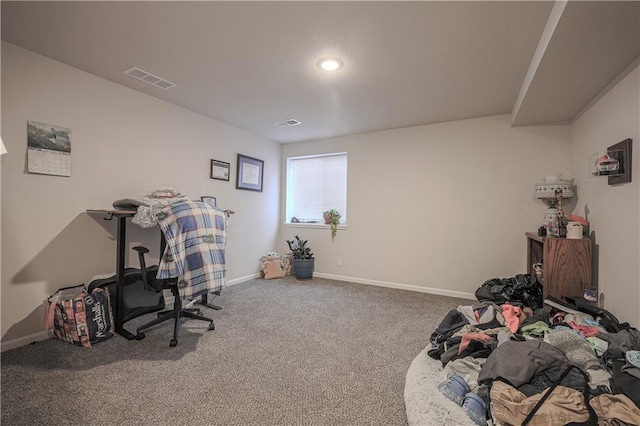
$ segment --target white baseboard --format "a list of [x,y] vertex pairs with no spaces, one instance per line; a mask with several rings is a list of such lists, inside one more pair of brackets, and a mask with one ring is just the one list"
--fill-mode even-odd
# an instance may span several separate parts
[[1,352],[12,349],[48,339],[53,337],[45,330],[26,336],[7,341],[1,343]]
[[[227,287],[254,279],[260,277],[259,273],[254,274],[242,277],[236,278],[232,280],[226,281],[225,285]],[[165,294],[165,304],[172,305],[174,300],[174,296]],[[198,299],[190,301],[187,305],[183,307],[189,308],[193,306],[196,302]]]
[[[432,288],[398,283],[337,275],[321,273],[314,273],[315,277],[356,283],[383,287],[401,289],[411,291],[475,300],[475,295],[471,293],[462,292]],[[30,335],[11,340],[6,342],[2,342],[0,350],[4,351],[27,345],[34,342],[45,340],[51,337],[46,331],[41,331]],[[259,273],[253,274],[227,281],[225,285],[230,286],[261,277]],[[170,305],[173,301],[173,296],[165,296],[165,302]]]
[[[1,352],[30,344],[36,342],[48,339],[53,337],[45,330],[39,332],[4,342],[0,342],[0,350]],[[259,273],[233,279],[226,282],[227,287],[237,284],[248,281],[252,279],[260,277]],[[173,296],[165,296],[165,302],[169,304],[173,303]]]
[[475,294],[471,293],[425,287],[406,284],[375,280],[337,275],[321,273],[314,273],[315,277],[323,278],[341,281],[352,282],[356,283],[383,287],[400,289],[424,293],[460,298],[476,300]]
[[261,277],[259,273],[255,273],[255,274],[248,275],[243,277],[236,278],[232,280],[228,280],[226,283],[227,286],[229,286],[237,284]]

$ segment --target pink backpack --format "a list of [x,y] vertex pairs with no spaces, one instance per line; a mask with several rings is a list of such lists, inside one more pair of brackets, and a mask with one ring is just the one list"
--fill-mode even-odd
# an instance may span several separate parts
[[107,289],[101,288],[96,288],[89,294],[84,284],[76,286],[62,288],[48,298],[45,302],[45,328],[50,331],[60,340],[79,346],[89,347],[93,344],[110,338],[115,333],[115,328],[109,294]]

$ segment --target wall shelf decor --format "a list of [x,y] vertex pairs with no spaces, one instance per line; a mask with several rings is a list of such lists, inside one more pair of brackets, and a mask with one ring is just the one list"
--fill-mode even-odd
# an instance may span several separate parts
[[595,153],[589,157],[589,172],[590,176],[608,176],[608,185],[614,185],[627,183],[631,182],[632,139],[626,139],[609,147],[606,151]]
[[619,174],[608,176],[608,184],[611,185],[622,184],[631,182],[632,146],[632,140],[629,138],[618,143],[608,147],[607,151],[611,157],[619,162]]

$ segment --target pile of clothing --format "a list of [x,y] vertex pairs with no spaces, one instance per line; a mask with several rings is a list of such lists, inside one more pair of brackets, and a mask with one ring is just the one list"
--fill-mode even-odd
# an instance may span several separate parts
[[496,425],[563,425],[573,423],[600,425],[640,425],[640,332],[625,323],[621,325],[611,314],[599,316],[597,308],[587,309],[588,313],[573,305],[555,299],[546,301],[541,308],[512,302],[500,305],[486,300],[470,306],[459,306],[448,313],[430,337],[428,355],[443,362],[443,382],[437,387],[442,393],[462,407],[476,425],[485,426],[488,418]]

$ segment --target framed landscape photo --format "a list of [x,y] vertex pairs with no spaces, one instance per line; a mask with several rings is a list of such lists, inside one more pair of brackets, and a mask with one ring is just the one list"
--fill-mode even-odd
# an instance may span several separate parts
[[225,162],[211,159],[210,172],[210,178],[215,179],[229,181],[230,179],[230,163]]
[[261,192],[263,189],[263,183],[264,161],[240,154],[237,154],[237,172],[236,189],[252,190]]

